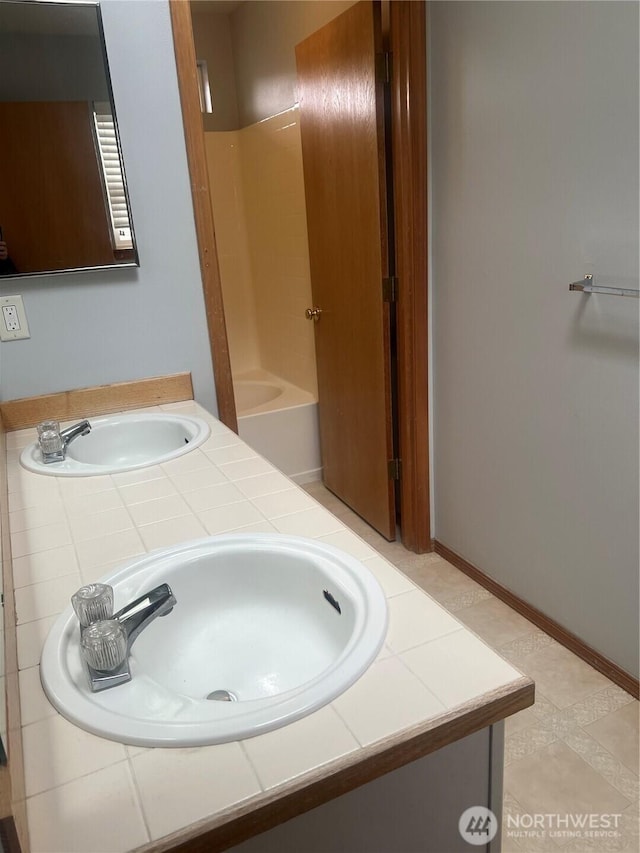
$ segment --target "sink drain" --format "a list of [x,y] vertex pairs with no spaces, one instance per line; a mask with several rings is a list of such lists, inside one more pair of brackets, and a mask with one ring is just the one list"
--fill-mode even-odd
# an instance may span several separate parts
[[237,701],[237,696],[232,692],[227,690],[221,689],[223,690],[216,690],[207,695],[206,699],[209,700],[231,702]]

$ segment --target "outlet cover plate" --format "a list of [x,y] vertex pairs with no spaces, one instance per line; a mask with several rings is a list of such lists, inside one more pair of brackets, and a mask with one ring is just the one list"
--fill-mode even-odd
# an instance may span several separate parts
[[0,340],[5,342],[22,339],[30,338],[30,334],[25,311],[21,295],[14,295],[0,298]]

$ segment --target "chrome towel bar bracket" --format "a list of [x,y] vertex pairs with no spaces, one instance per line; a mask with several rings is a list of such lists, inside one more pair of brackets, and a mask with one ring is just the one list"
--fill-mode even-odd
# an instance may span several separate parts
[[569,288],[570,291],[577,291],[585,293],[592,293],[639,298],[640,296],[640,291],[632,289],[595,285],[593,275],[586,274],[583,280],[570,283]]

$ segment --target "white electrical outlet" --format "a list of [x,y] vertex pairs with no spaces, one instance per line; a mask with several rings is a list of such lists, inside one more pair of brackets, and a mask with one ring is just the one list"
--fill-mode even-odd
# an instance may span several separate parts
[[8,332],[16,331],[20,331],[20,325],[15,305],[7,305],[2,307],[5,326]]
[[29,330],[25,311],[22,299],[20,295],[6,297],[0,298],[0,305],[1,309],[0,316],[0,341],[9,341],[30,338]]

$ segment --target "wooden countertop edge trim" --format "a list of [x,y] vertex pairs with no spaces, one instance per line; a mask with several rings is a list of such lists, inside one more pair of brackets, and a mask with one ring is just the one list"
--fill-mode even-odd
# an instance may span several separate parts
[[193,390],[190,372],[169,375],[72,390],[27,398],[16,399],[0,403],[0,413],[6,430],[11,431],[32,427],[44,419],[56,419],[62,421],[105,414],[156,405],[193,400]]
[[264,792],[224,811],[212,819],[205,819],[165,837],[137,848],[135,853],[165,853],[172,850],[181,853],[215,853],[229,848],[373,780],[518,712],[534,703],[534,683],[529,677],[524,677],[456,708],[439,717],[427,721],[372,745],[350,753],[338,760],[295,779],[276,790]]
[[9,524],[5,421],[0,412],[0,550],[2,570],[3,612],[5,693],[6,711],[6,740],[4,746],[8,756],[8,766],[0,767],[0,837],[8,851],[29,850],[28,830],[25,800],[25,787],[18,673],[17,640],[12,555]]
[[[6,587],[11,562],[8,517],[8,500],[5,432],[1,416],[0,418],[0,565],[2,569],[3,576],[0,581],[3,592]],[[8,766],[0,766],[0,820],[11,815],[11,784]],[[2,674],[6,675],[7,671],[17,670],[17,661],[13,662],[13,645],[11,641],[15,636],[15,619],[8,632],[11,636],[9,647],[3,642],[5,660],[2,661]],[[8,719],[4,746],[5,752],[8,748]],[[7,632],[5,615],[3,606],[2,629]],[[5,715],[7,710],[6,693],[4,697],[0,696],[5,702]],[[7,592],[8,599],[12,602],[12,596]]]

